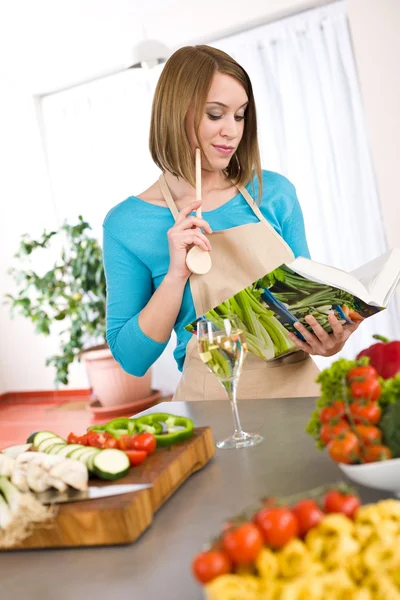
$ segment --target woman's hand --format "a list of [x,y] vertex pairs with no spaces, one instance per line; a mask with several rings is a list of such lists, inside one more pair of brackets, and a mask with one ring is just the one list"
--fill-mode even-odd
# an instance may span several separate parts
[[335,315],[332,313],[327,316],[333,332],[329,335],[312,315],[308,315],[304,318],[312,328],[315,334],[311,333],[301,323],[297,322],[294,325],[300,334],[305,338],[306,343],[299,339],[296,335],[289,333],[290,338],[298,348],[312,355],[318,355],[326,357],[332,356],[342,349],[346,341],[350,336],[358,327],[360,322],[343,326],[338,320]]
[[191,273],[186,264],[186,257],[187,253],[194,245],[199,246],[203,251],[211,251],[211,244],[207,237],[202,233],[201,229],[210,234],[213,232],[207,221],[188,215],[201,206],[201,201],[197,201],[190,204],[179,212],[179,215],[174,225],[168,232],[168,237],[170,257],[170,263],[168,275],[181,280],[187,280]]

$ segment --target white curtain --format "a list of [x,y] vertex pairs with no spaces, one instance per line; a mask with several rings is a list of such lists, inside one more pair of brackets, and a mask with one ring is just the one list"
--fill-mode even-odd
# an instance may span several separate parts
[[[345,2],[334,4],[212,43],[234,56],[248,72],[252,80],[257,103],[263,167],[284,174],[295,184],[304,213],[308,240],[312,257],[317,260],[349,271],[385,251],[386,245],[380,209],[366,135],[362,105],[347,23]],[[42,104],[47,157],[54,196],[60,222],[66,219],[73,221],[80,213],[90,222],[97,236],[101,238],[101,223],[107,211],[115,204],[133,194],[139,194],[156,179],[158,171],[152,162],[148,150],[148,137],[151,103],[155,85],[162,67],[152,70],[132,70],[44,98]],[[363,324],[347,344],[341,355],[351,356],[371,342],[371,333],[378,332],[393,338],[400,335],[399,321],[393,304],[391,308]],[[175,335],[153,370],[153,387],[168,392],[173,391],[179,377],[172,355],[175,340]],[[322,368],[336,357],[316,360]]]
[[[281,173],[288,177],[296,187],[304,215],[311,256],[315,260],[349,271],[374,258],[387,249],[379,199],[370,155],[363,110],[347,19],[346,2],[342,1],[225,39],[217,41],[214,45],[232,55],[248,72],[253,84],[259,117],[259,132],[263,166]],[[317,363],[322,369],[340,356],[353,357],[361,349],[374,342],[371,335],[378,332],[392,339],[400,335],[399,319],[394,298],[389,309],[363,323],[358,330],[349,340],[341,353],[330,359],[315,357]]]

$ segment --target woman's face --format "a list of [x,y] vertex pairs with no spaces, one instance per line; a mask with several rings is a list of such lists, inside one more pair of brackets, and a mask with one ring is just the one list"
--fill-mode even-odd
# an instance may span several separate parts
[[[213,78],[205,106],[205,111],[199,126],[199,140],[213,171],[226,169],[242,138],[244,129],[244,116],[248,101],[247,95],[242,85],[234,78],[226,74],[216,73]],[[198,145],[194,129],[194,120],[193,109],[190,109],[187,118],[187,132],[193,152]],[[203,168],[208,168],[206,164]]]

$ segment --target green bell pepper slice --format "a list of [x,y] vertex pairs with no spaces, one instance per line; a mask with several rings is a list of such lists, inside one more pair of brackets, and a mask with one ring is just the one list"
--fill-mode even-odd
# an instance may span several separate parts
[[116,418],[106,424],[105,431],[109,433],[118,440],[122,435],[134,435],[137,431],[134,419],[126,418]]
[[[161,424],[161,430],[153,434],[155,438],[158,446],[167,446],[188,439],[193,436],[194,424],[190,418],[172,415],[167,413],[153,413],[135,419],[137,427],[139,428],[144,425],[155,427]],[[162,424],[166,424],[167,431],[163,432]]]

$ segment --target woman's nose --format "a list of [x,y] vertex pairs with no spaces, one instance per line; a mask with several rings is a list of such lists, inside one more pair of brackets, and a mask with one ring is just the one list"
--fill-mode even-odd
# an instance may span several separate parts
[[240,123],[235,120],[234,118],[230,119],[231,118],[226,118],[222,124],[221,133],[222,136],[227,137],[233,138],[237,136]]

